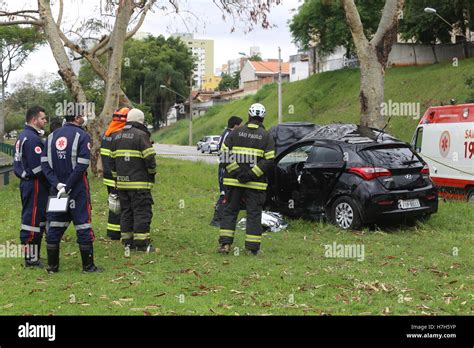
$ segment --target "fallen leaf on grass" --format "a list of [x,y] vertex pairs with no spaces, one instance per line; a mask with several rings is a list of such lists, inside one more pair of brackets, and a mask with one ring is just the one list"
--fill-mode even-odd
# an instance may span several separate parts
[[1,307],[5,309],[13,307],[15,305],[12,303],[8,303],[10,304],[7,304]]
[[166,293],[161,293],[154,296],[155,297],[160,297],[166,295]]
[[37,292],[45,292],[45,289],[33,289],[28,293],[31,294]]

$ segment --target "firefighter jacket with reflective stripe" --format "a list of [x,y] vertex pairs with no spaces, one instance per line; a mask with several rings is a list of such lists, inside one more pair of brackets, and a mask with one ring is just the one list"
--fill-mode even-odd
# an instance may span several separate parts
[[110,168],[113,176],[117,183],[117,188],[125,190],[130,189],[151,189],[153,185],[156,171],[155,151],[150,140],[150,135],[145,126],[137,122],[127,122],[122,131],[118,133],[112,142],[110,161]]
[[111,153],[112,143],[115,138],[121,131],[116,131],[118,132],[111,133],[107,138],[104,133],[104,135],[102,140],[101,147],[100,151],[103,169],[103,182],[106,186],[115,187],[115,180],[112,175],[112,172],[110,168],[110,159]]
[[[271,135],[266,131],[261,123],[255,120],[251,120],[244,126],[236,129],[228,135],[222,147],[221,163],[225,165],[226,172],[224,178],[224,185],[242,187],[260,190],[266,190],[267,186],[267,176],[275,156],[274,146],[274,141]],[[249,174],[251,180],[246,182],[239,181],[238,177],[245,173]]]
[[42,181],[46,182],[41,166],[41,155],[44,148],[44,144],[37,130],[31,126],[26,125],[23,132],[21,132],[15,145],[14,166],[14,171],[16,176],[24,180],[28,180],[38,178]]
[[64,126],[56,130],[48,136],[41,158],[41,164],[43,172],[53,187],[56,187],[58,183],[62,183],[66,184],[66,193],[82,181],[87,172],[90,161],[90,135],[79,126],[72,123],[66,123]]

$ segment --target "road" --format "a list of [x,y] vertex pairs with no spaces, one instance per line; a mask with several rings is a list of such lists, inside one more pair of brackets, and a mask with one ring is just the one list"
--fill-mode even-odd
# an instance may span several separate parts
[[203,154],[199,151],[197,151],[195,146],[182,146],[178,145],[158,144],[153,144],[158,157],[173,158],[184,160],[197,161],[202,161],[213,164],[218,162],[218,158],[216,152],[211,155],[207,154]]

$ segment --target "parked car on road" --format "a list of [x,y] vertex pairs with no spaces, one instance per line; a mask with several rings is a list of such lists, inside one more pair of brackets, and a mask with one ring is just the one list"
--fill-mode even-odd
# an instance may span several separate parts
[[207,137],[202,137],[197,143],[197,145],[196,143],[197,151],[200,151],[203,143],[204,143],[204,142],[206,138]]
[[216,152],[220,149],[218,149],[220,139],[220,135],[211,135],[213,136],[208,136],[204,137],[204,141],[201,145],[200,149],[202,153],[206,152],[209,153]]
[[275,159],[273,170],[268,178],[267,205],[270,209],[294,217],[326,218],[343,229],[358,229],[364,224],[390,219],[413,219],[430,216],[438,210],[438,193],[429,176],[428,166],[418,154],[413,151],[410,145],[376,129],[349,124],[336,124],[319,127],[279,153]]

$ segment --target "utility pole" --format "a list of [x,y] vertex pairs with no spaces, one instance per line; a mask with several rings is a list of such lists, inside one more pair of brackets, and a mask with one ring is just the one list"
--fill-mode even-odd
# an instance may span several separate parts
[[280,125],[283,121],[282,112],[282,68],[281,53],[281,49],[282,48],[278,47],[279,57],[279,64],[278,83],[278,122]]
[[191,146],[193,145],[192,138],[192,96],[193,78],[193,74],[191,74],[190,81],[190,86],[189,105],[189,146]]

